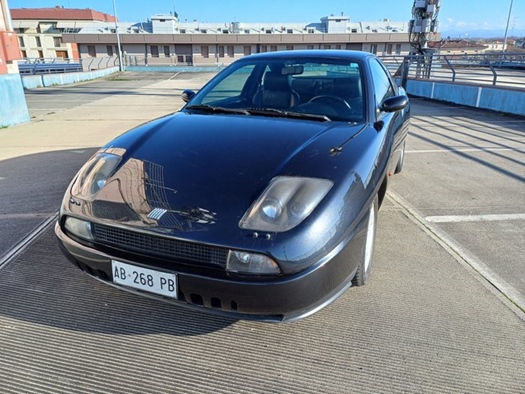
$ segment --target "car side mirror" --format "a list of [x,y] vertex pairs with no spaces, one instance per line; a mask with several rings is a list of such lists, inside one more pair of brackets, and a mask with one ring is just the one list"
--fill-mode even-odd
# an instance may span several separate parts
[[393,112],[404,109],[408,105],[409,101],[408,97],[404,95],[399,96],[391,97],[383,101],[380,107],[380,110],[384,112]]
[[187,103],[189,101],[194,97],[195,93],[194,91],[190,89],[187,89],[183,91],[181,95],[182,100]]

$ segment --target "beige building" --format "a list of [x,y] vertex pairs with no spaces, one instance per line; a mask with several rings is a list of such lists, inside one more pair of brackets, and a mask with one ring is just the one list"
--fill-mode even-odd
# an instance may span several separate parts
[[[240,22],[222,23],[180,22],[175,14],[153,15],[145,23],[118,23],[118,31],[124,60],[127,65],[156,65],[160,66],[183,65],[203,66],[228,64],[245,55],[262,52],[305,49],[349,49],[366,51],[381,55],[399,55],[409,53],[411,49],[408,39],[408,22],[394,22],[387,20],[368,22],[353,22],[346,16],[330,16],[321,19],[320,23],[246,23]],[[80,59],[114,56],[117,43],[117,34],[115,23],[93,23],[82,28],[76,33],[63,32],[64,42],[78,45]]]
[[66,43],[63,39],[63,33],[77,33],[84,27],[111,22],[116,23],[113,16],[89,9],[68,9],[61,7],[53,8],[31,8],[11,9],[13,29],[18,36],[21,53],[21,57],[25,59],[53,59],[57,58],[68,59],[79,59],[78,50],[75,43]]

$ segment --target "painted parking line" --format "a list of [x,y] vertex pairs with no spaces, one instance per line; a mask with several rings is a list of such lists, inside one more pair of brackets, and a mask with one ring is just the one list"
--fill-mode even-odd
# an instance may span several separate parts
[[437,153],[460,152],[489,152],[504,151],[521,152],[525,152],[525,148],[452,148],[448,149],[443,149],[421,150],[407,150],[404,152],[408,154],[431,153]]
[[492,215],[461,215],[439,216],[431,216],[425,217],[426,221],[434,223],[442,223],[465,222],[475,222],[498,221],[525,220],[525,214],[494,214]]
[[[428,220],[429,217],[425,218],[401,196],[392,191],[388,191],[388,197],[395,207],[401,209],[409,219],[419,226],[419,227],[439,244],[462,265],[468,269],[472,269],[480,275],[487,282],[479,281],[482,283],[488,284],[487,289],[491,290],[495,289],[505,298],[501,298],[507,306],[518,314],[525,322],[525,294],[521,294],[519,290],[507,282],[492,270],[488,265],[472,254],[464,247],[456,241],[447,233],[438,226]],[[505,216],[503,215],[482,215],[485,216]]]

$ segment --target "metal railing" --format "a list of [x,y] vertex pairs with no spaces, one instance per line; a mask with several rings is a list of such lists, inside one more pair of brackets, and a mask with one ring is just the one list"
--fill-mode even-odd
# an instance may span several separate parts
[[18,62],[19,72],[22,75],[33,75],[50,74],[67,73],[87,71],[91,71],[100,69],[104,69],[112,67],[118,67],[119,62],[118,57],[114,56],[112,57],[98,57],[78,59],[58,58],[26,58]]
[[428,56],[419,55],[401,56],[385,56],[381,57],[383,61],[392,74],[402,78],[405,85],[407,79],[421,79],[437,81],[444,81],[477,85],[487,85],[511,87],[517,89],[525,89],[525,53],[499,53],[497,54],[449,54],[445,55],[435,54]]
[[[440,81],[478,85],[487,85],[511,87],[517,89],[525,89],[525,53],[498,53],[496,54],[449,54],[445,55],[435,54],[427,56],[419,55],[392,55],[380,56],[392,75],[402,78],[405,87],[407,79],[414,79]],[[58,58],[32,59],[27,58],[19,62],[20,74],[25,75],[61,73],[98,70],[113,67],[118,67],[119,63],[118,56],[82,58],[78,60]],[[126,55],[123,61],[124,65],[131,66],[145,65],[154,66],[216,66],[218,63],[210,63],[196,64],[189,55],[181,59],[177,57],[152,57]],[[229,59],[224,57],[225,65]]]
[[19,73],[22,75],[36,75],[47,74],[66,73],[83,71],[81,63],[77,60],[62,58],[27,58],[18,62]]
[[91,71],[100,69],[104,69],[114,67],[119,67],[119,58],[115,55],[116,56],[98,57],[92,57],[79,59],[82,65],[83,71]]

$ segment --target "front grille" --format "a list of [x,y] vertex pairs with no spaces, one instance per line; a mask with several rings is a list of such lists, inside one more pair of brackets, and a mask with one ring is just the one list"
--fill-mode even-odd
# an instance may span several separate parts
[[225,268],[228,254],[228,250],[210,246],[182,241],[151,235],[126,230],[99,224],[94,224],[93,227],[95,239],[99,244],[140,253],[141,254],[158,256],[166,259],[196,263],[204,265],[213,265]]

